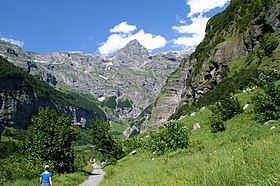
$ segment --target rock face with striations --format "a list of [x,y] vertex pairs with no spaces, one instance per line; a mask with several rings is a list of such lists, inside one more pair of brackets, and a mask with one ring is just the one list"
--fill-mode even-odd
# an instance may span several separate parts
[[[114,119],[121,119],[125,117],[135,117],[141,113],[141,111],[154,101],[170,74],[177,69],[182,59],[189,56],[190,52],[174,52],[158,53],[154,55],[149,54],[148,50],[144,47],[136,40],[132,40],[124,47],[117,52],[115,56],[107,57],[80,52],[60,52],[45,54],[39,54],[22,50],[20,47],[0,40],[0,54],[16,65],[26,69],[29,73],[54,86],[56,89],[63,90],[67,87],[72,90],[95,96],[101,103],[112,97],[116,99],[117,107],[106,109],[108,116]],[[131,105],[119,107],[118,101],[126,99]]]

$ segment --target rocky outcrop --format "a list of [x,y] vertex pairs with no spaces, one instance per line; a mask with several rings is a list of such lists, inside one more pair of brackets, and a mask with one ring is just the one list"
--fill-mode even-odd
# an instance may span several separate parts
[[149,117],[143,124],[140,128],[141,128],[141,132],[156,128],[160,126],[165,123],[170,116],[175,112],[179,101],[181,100],[181,96],[183,92],[183,89],[186,83],[185,78],[187,73],[188,76],[189,71],[192,67],[192,65],[187,60],[183,60],[182,64],[167,80],[159,95],[156,99],[155,103],[152,109],[151,114]]

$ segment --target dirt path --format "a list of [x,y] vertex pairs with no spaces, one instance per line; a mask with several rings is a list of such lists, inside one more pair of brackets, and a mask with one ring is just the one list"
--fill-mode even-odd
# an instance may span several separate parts
[[104,170],[97,164],[96,163],[92,164],[92,165],[94,169],[93,171],[87,180],[78,186],[98,186],[101,182],[105,174]]

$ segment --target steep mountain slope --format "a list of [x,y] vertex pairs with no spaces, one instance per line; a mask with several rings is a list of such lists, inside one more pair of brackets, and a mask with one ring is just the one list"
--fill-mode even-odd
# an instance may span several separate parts
[[74,125],[86,126],[90,119],[99,119],[106,120],[106,114],[93,102],[84,98],[77,94],[65,94],[55,90],[50,85],[35,78],[20,68],[15,66],[2,57],[0,57],[0,134],[2,131],[4,126],[19,128],[26,128],[30,123],[30,117],[36,113],[39,107],[45,107],[47,106],[56,110],[60,113],[65,113],[70,116]]
[[[169,75],[178,68],[181,60],[190,54],[189,52],[183,53],[172,52],[162,53],[158,53],[154,55],[150,55],[147,49],[144,48],[136,39],[129,42],[126,46],[119,51],[113,57],[105,57],[79,52],[64,52],[44,54],[38,54],[25,51],[16,46],[0,40],[0,54],[4,56],[18,66],[25,68],[29,73],[38,77],[61,90],[70,89],[80,92],[93,95],[99,99],[101,105],[106,108],[108,115],[112,118],[135,117],[156,98]],[[118,101],[125,101],[131,104],[122,105],[122,107],[118,107]]]
[[[182,62],[177,72],[172,75],[167,82],[173,80],[173,84],[166,84],[160,93],[160,97],[150,111],[146,121],[142,130],[146,130],[152,128],[160,126],[173,114],[174,118],[178,118],[186,111],[187,105],[192,103],[200,107],[210,104],[231,93],[243,86],[249,86],[250,82],[250,78],[254,78],[256,69],[268,69],[275,68],[279,69],[280,58],[279,53],[280,49],[279,45],[280,35],[280,0],[260,0],[256,1],[250,0],[241,0],[239,1],[232,1],[225,11],[210,19],[207,25],[205,38],[196,49],[189,59]],[[172,90],[174,86],[179,86],[177,90],[170,94],[165,93],[167,89]],[[166,107],[162,107],[165,103],[166,98],[170,100],[169,105],[168,112],[166,112]],[[236,83],[243,81],[239,86],[231,86],[230,82],[234,79]],[[216,88],[220,90],[213,93]],[[179,101],[177,97],[182,97]],[[180,75],[181,72],[185,73]],[[178,85],[185,84],[182,86]]]

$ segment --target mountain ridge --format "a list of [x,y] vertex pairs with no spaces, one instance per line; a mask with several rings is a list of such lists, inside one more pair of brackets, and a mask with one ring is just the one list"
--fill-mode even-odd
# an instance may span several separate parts
[[[70,52],[54,52],[47,54],[39,54],[22,50],[20,47],[11,44],[4,41],[0,41],[0,55],[6,58],[14,64],[23,68],[30,74],[48,83],[55,88],[61,91],[73,90],[84,94],[88,94],[96,97],[96,100],[101,108],[106,112],[108,117],[112,119],[121,119],[138,116],[149,104],[155,100],[166,80],[173,71],[177,69],[182,59],[189,56],[190,52],[169,52],[159,53],[151,55],[137,40],[133,40],[113,56],[106,57],[87,53],[74,51]],[[131,104],[121,104],[125,102]]]

